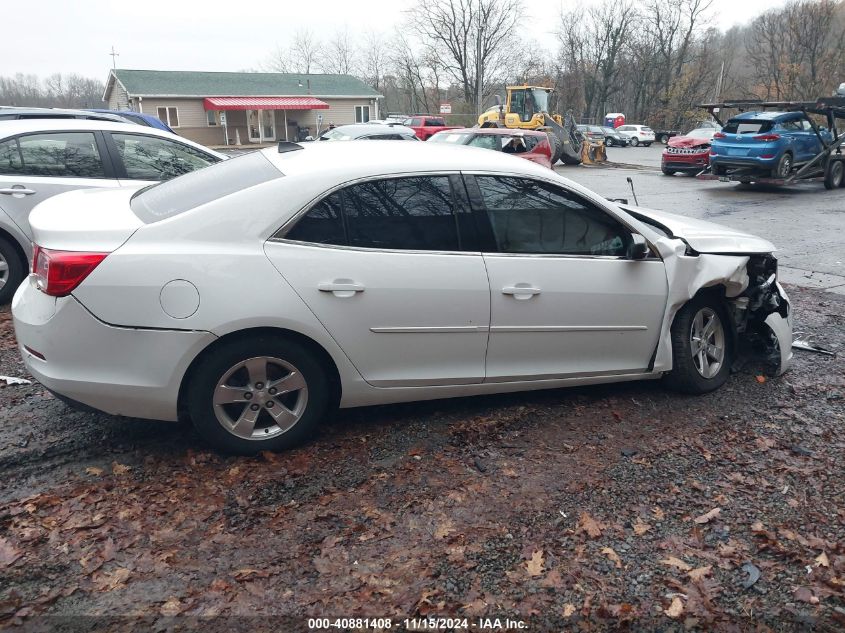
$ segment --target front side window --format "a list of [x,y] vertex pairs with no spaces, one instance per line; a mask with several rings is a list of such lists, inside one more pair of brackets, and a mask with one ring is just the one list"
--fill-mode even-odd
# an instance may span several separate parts
[[170,127],[175,128],[179,127],[178,109],[175,107],[157,107],[157,115],[159,119]]
[[88,178],[105,178],[104,168],[94,134],[89,132],[60,132],[56,133],[26,135],[17,138],[18,156],[15,160],[15,153],[10,146],[6,152],[0,152],[0,159],[4,169],[17,168],[13,173],[32,176],[42,176]]
[[467,144],[471,146],[494,150],[500,150],[502,146],[500,138],[496,135],[477,135]]
[[356,123],[365,123],[369,122],[370,118],[370,110],[369,106],[355,106],[355,119]]
[[124,164],[128,178],[142,180],[167,180],[196,170],[216,162],[216,158],[184,144],[161,138],[142,135],[111,133]]
[[512,177],[476,176],[477,181],[499,252],[509,253],[579,255],[590,256],[626,256],[631,233],[619,222],[603,210],[574,193],[548,183]]
[[399,250],[452,251],[461,250],[451,187],[447,176],[384,179],[352,185],[324,199],[309,211],[283,236],[287,239],[318,244],[329,244],[368,248]]

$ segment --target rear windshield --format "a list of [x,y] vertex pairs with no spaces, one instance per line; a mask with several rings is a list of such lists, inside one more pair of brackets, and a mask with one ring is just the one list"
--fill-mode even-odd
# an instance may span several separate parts
[[256,151],[245,155],[211,165],[159,184],[142,189],[133,195],[130,205],[134,213],[144,222],[148,224],[163,220],[244,189],[284,176],[261,152]]
[[725,126],[722,131],[729,134],[755,134],[771,130],[773,125],[771,121],[754,121],[731,119]]

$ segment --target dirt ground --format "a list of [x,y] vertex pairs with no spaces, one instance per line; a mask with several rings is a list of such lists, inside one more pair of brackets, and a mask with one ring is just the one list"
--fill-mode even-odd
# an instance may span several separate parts
[[[223,457],[205,448],[190,427],[71,411],[35,384],[0,387],[0,625],[35,630],[216,630],[309,630],[307,618],[391,618],[392,630],[422,629],[405,618],[458,617],[457,630],[493,630],[496,623],[479,618],[508,618],[531,631],[592,630],[841,630],[845,625],[845,364],[842,359],[797,351],[793,370],[781,378],[765,378],[750,367],[740,368],[722,390],[699,398],[665,392],[656,381],[342,411],[312,444],[290,452],[246,458]],[[845,350],[845,297],[791,287],[797,328],[833,350]],[[7,307],[0,310],[0,374],[24,378]],[[360,623],[360,630],[377,630],[373,623]]]

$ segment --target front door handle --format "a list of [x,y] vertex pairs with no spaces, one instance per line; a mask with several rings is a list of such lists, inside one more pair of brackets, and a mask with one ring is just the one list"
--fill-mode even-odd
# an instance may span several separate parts
[[13,187],[0,189],[0,194],[11,195],[17,197],[21,197],[35,194],[36,191],[26,188],[18,186],[19,187]]
[[365,288],[362,284],[357,283],[350,280],[341,279],[330,282],[322,282],[318,284],[318,290],[322,292],[330,292],[338,297],[351,297],[358,293],[364,292]]
[[510,295],[514,297],[514,299],[521,300],[525,300],[541,293],[541,289],[536,287],[531,286],[528,284],[516,284],[516,286],[508,286],[502,288],[502,293],[506,295]]

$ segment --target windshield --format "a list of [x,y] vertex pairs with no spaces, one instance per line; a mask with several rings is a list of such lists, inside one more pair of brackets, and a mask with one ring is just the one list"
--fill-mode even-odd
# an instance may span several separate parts
[[549,93],[544,89],[536,88],[531,90],[535,103],[535,111],[549,112],[548,107]]
[[428,142],[458,144],[460,145],[465,144],[472,138],[473,134],[469,133],[458,133],[440,132],[435,134],[428,139]]
[[685,136],[692,138],[711,139],[716,130],[712,128],[706,129],[701,128],[697,128],[690,131]]
[[337,129],[330,130],[326,132],[322,135],[319,140],[324,141],[353,140],[353,136],[349,134],[344,132],[339,128],[335,128]]
[[256,151],[200,169],[162,183],[141,189],[132,196],[130,203],[131,209],[141,221],[148,224],[169,218],[236,192],[284,176],[261,152]]

